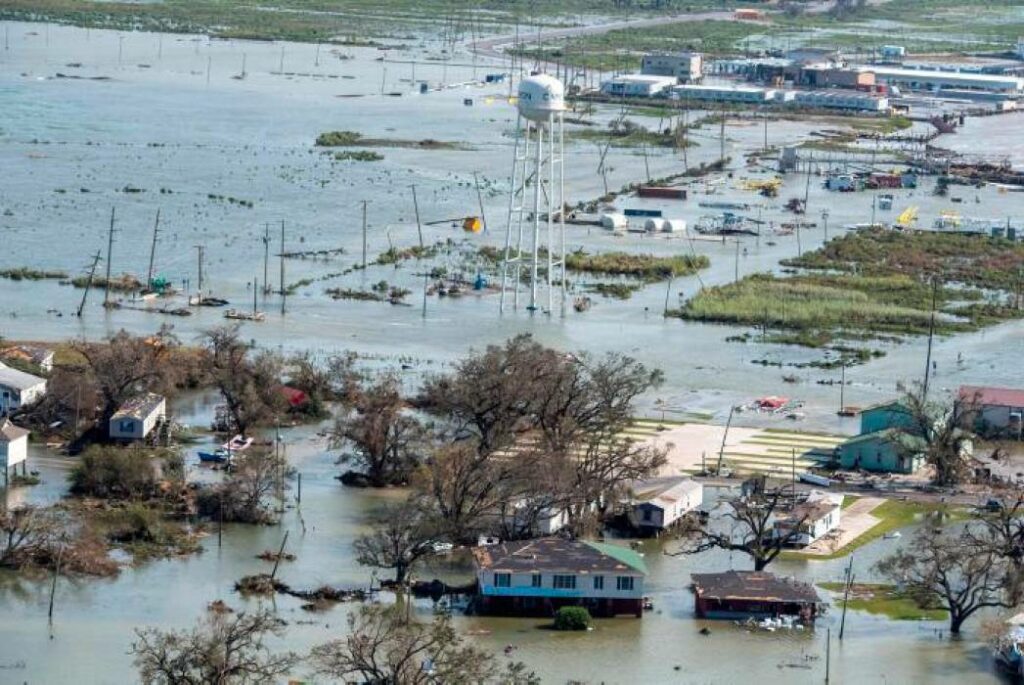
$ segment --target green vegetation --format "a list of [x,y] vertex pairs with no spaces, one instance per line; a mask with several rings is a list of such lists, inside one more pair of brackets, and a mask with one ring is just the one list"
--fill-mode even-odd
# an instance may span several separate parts
[[40,280],[49,279],[62,280],[68,278],[68,273],[61,271],[53,271],[32,269],[27,267],[19,267],[0,270],[0,278],[4,278],[16,281],[27,280]]
[[556,613],[553,628],[560,631],[583,631],[587,630],[592,620],[588,610],[584,607],[574,606],[562,606]]
[[622,252],[614,252],[592,255],[580,251],[566,254],[566,265],[569,270],[581,272],[634,277],[650,283],[660,281],[672,277],[691,275],[709,266],[710,262],[706,256],[677,255],[670,257],[659,257],[647,254],[630,254]]
[[[580,15],[599,16],[654,16],[667,8],[663,2],[623,3],[613,0],[545,0],[505,2],[500,0],[393,0],[385,5],[369,0],[335,0],[327,4],[316,0],[258,0],[242,5],[233,5],[213,0],[163,0],[159,2],[136,2],[132,0],[8,0],[0,5],[0,20],[46,21],[92,27],[137,31],[154,31],[207,34],[222,38],[241,38],[362,45],[375,45],[375,38],[415,38],[413,34],[434,33],[459,35],[467,38],[474,33],[510,32],[516,21],[552,26],[574,25]],[[687,0],[685,8],[697,10],[721,6],[713,0]]]
[[677,149],[697,145],[686,137],[684,128],[679,126],[675,129],[667,128],[662,131],[652,131],[628,119],[610,121],[608,128],[587,128],[570,131],[567,137],[571,140],[594,142],[606,142],[615,147],[640,147],[644,146],[673,148]]
[[872,229],[847,234],[832,240],[821,248],[797,258],[783,260],[782,265],[817,270],[837,271],[872,276],[902,275],[923,281],[935,276],[948,283],[959,283],[979,288],[1017,292],[1021,285],[1021,271],[1024,267],[1024,244],[1000,238],[933,232],[913,232]]
[[597,283],[586,286],[588,290],[596,293],[604,297],[608,297],[623,300],[628,300],[641,286],[635,284],[615,283]]
[[398,264],[400,262],[412,259],[427,259],[435,257],[443,243],[431,245],[423,246],[418,245],[405,248],[396,248],[393,246],[379,255],[375,262],[378,265]]
[[357,132],[344,130],[326,132],[319,134],[315,143],[318,147],[374,147],[397,148],[410,148],[422,150],[466,150],[471,149],[464,144],[455,142],[441,141],[430,139],[414,140],[375,138],[368,138]]
[[[850,609],[864,611],[876,615],[883,615],[893,620],[931,621],[946,620],[948,613],[945,609],[922,606],[918,598],[905,592],[898,590],[896,586],[883,584],[866,584],[854,583],[851,588],[847,605]],[[842,607],[845,584],[841,582],[826,582],[817,584],[822,588],[839,595],[840,599],[836,600],[838,606]]]
[[384,156],[376,152],[360,150],[358,151],[347,151],[334,153],[333,158],[336,161],[350,161],[371,162],[384,160]]
[[98,512],[91,518],[108,541],[133,555],[133,561],[137,563],[150,559],[190,554],[200,551],[200,546],[194,537],[188,533],[180,523],[167,520],[160,511],[139,503],[133,503],[121,508],[116,508]]
[[[847,234],[804,256],[781,261],[784,266],[805,268],[813,272],[784,277],[758,273],[731,284],[704,289],[673,313],[684,319],[759,327],[762,341],[818,348],[827,347],[866,358],[868,351],[836,347],[837,340],[893,340],[893,335],[923,335],[929,332],[933,294],[937,311],[935,330],[942,335],[965,332],[1024,315],[1021,276],[1024,271],[1024,245],[1003,239],[927,232],[913,233],[881,229]],[[933,289],[929,279],[937,275],[945,285]],[[737,341],[750,341],[754,335],[734,336]]]

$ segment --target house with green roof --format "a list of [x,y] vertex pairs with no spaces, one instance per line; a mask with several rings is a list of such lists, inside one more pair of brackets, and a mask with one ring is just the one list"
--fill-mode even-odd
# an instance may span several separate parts
[[837,446],[840,467],[844,469],[904,474],[912,474],[924,465],[925,440],[921,437],[908,432],[904,427],[892,427],[859,435]]
[[620,545],[547,537],[539,539],[479,547],[474,550],[478,584],[474,607],[480,613],[513,616],[552,616],[561,606],[584,606],[593,616],[608,617],[623,615],[642,617],[644,584],[647,569],[642,556],[629,548]]

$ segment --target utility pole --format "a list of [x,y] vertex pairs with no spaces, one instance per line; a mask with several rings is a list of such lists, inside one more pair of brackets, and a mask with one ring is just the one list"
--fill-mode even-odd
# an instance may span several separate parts
[[[418,233],[419,243],[422,255],[424,247],[422,228],[416,192],[416,187],[414,183],[411,187],[414,209]],[[422,318],[426,319],[427,299],[427,291],[429,283],[429,272],[424,270],[423,296],[422,309]]]
[[86,301],[87,296],[92,285],[98,263],[101,257],[101,252],[98,250],[94,257],[94,259],[89,274],[83,296],[76,314],[79,319],[82,315]]
[[197,303],[201,303],[203,295],[203,272],[204,250],[204,245],[196,245],[198,264],[198,299]]
[[829,213],[828,209],[822,209],[822,216],[824,232],[824,240],[827,244],[828,240],[828,223]]
[[718,461],[716,469],[716,475],[721,475],[722,461],[723,461],[724,451],[731,422],[736,407],[730,407],[730,413],[728,417],[727,422],[723,436],[722,443],[720,448]]
[[112,206],[110,225],[108,235],[108,247],[106,265],[106,277],[104,299],[104,306],[109,307],[110,284],[111,274],[111,261],[115,221],[115,208]]
[[724,107],[721,111],[720,120],[720,162],[723,171],[725,167],[725,111]]
[[367,267],[367,201],[363,199],[362,204],[362,267],[364,271]]
[[269,246],[270,240],[269,227],[269,223],[265,223],[265,232],[262,239],[264,247],[263,289],[265,295],[270,293],[268,266],[269,268]]
[[280,290],[282,298],[281,301],[281,314],[284,315],[286,311],[285,269],[285,223],[282,219],[281,224],[280,264]]
[[474,182],[477,195],[479,208],[484,232],[487,232],[487,225],[481,191],[477,172],[474,172]]
[[840,405],[839,409],[841,413],[845,405],[845,376],[846,362],[842,360],[841,365],[841,377],[840,400]]
[[157,242],[160,218],[160,209],[157,209],[156,218],[153,233],[149,263],[147,274],[146,287],[150,288],[152,284],[154,267],[155,253]]
[[934,277],[932,285],[931,311],[927,349],[926,362],[926,366],[922,391],[922,401],[926,400],[929,386],[933,342],[935,325],[936,305],[937,294],[939,285],[938,277]]
[[843,640],[849,595],[854,577],[852,573],[853,556],[851,555],[846,572],[846,581],[844,591],[843,612],[842,612],[839,636],[840,643]]
[[740,246],[740,242],[738,238],[736,239],[735,262],[735,270],[734,279],[737,283],[740,280],[739,275],[739,268]]

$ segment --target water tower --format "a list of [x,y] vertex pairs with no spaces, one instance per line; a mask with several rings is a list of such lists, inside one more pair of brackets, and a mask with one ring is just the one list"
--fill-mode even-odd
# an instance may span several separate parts
[[[564,211],[563,117],[565,109],[564,85],[557,79],[545,74],[536,74],[520,81],[517,100],[518,117],[514,150],[505,247],[503,263],[500,308],[504,311],[507,293],[511,286],[513,308],[519,308],[520,285],[524,282],[523,269],[527,269],[527,280],[530,286],[528,311],[538,310],[538,287],[543,277],[547,287],[547,312],[552,313],[555,291],[558,287],[564,314],[566,289]],[[532,238],[524,245],[524,234],[532,219]]]

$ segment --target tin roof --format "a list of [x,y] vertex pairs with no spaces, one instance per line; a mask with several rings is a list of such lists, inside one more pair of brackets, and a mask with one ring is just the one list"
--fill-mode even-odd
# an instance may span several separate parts
[[157,409],[166,400],[163,396],[153,393],[148,393],[131,398],[120,406],[117,412],[113,415],[112,419],[131,418],[144,419]]
[[479,568],[512,573],[547,572],[564,572],[580,574],[599,573],[619,573],[634,571],[646,574],[647,570],[642,557],[637,553],[623,546],[603,543],[567,540],[560,538],[548,537],[534,540],[502,543],[494,546],[479,547],[474,550],[474,556]]
[[732,570],[728,572],[691,575],[695,592],[699,597],[723,600],[744,600],[795,603],[817,603],[821,600],[812,585],[788,578],[781,578],[773,574],[761,571],[738,571]]
[[0,363],[0,385],[15,389],[21,391],[29,389],[45,383],[45,379],[17,370]]
[[1024,407],[1024,390],[1020,389],[965,385],[960,387],[959,396],[961,400],[982,405],[1017,407]]

